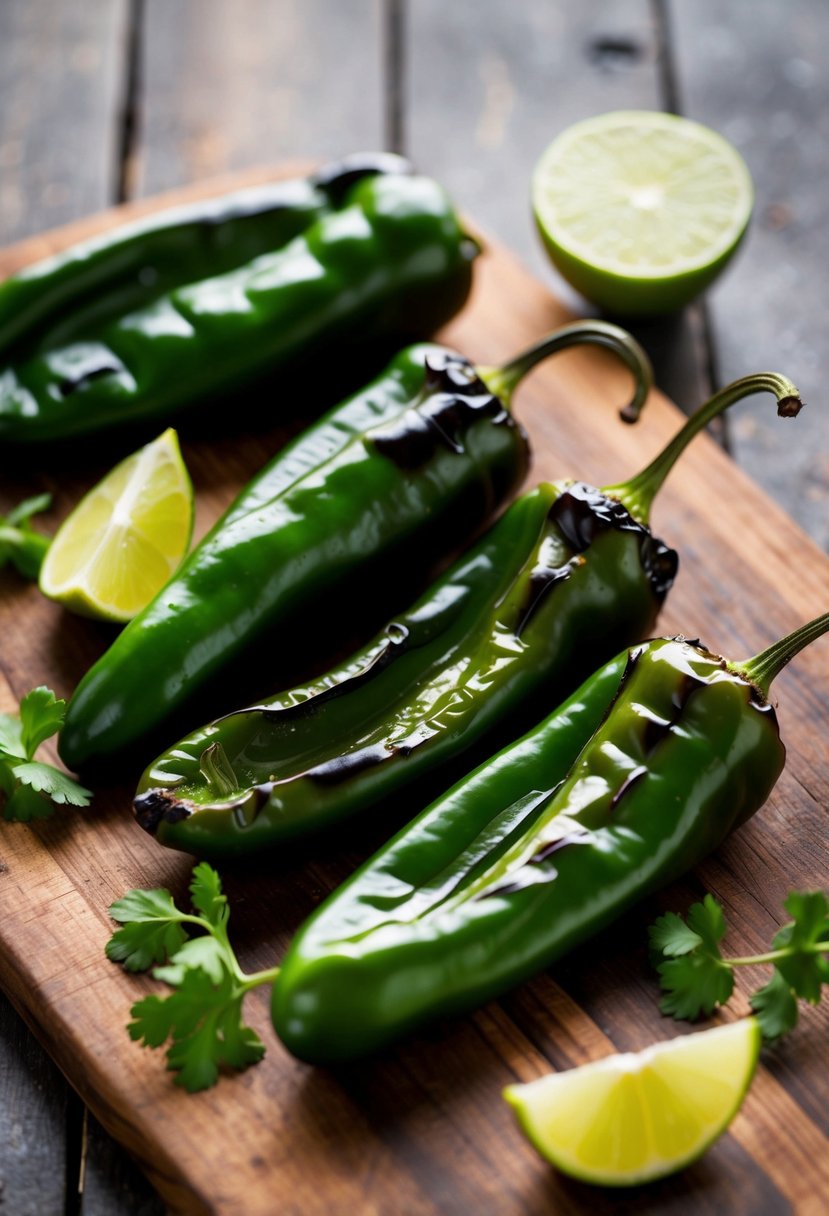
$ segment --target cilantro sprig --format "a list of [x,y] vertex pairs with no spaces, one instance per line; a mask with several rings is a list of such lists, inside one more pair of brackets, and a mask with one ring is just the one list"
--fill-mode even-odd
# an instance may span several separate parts
[[829,982],[829,906],[823,892],[790,892],[783,906],[792,918],[773,938],[771,950],[760,955],[724,958],[719,946],[727,930],[722,907],[710,894],[690,908],[686,920],[672,911],[658,918],[649,931],[651,949],[660,961],[657,966],[664,995],[660,1005],[663,1012],[676,1018],[692,1020],[727,1002],[733,993],[736,967],[772,965],[772,978],[752,995],[749,1001],[767,1042],[774,1041],[795,1027],[798,1019],[798,999],[818,1005],[824,984]]
[[[121,925],[106,944],[107,957],[135,973],[154,967],[153,975],[175,989],[168,996],[150,995],[132,1005],[129,1037],[147,1047],[158,1048],[169,1042],[166,1054],[167,1068],[176,1074],[174,1082],[192,1093],[215,1085],[222,1067],[243,1069],[261,1060],[266,1049],[254,1030],[242,1022],[242,1006],[247,993],[258,986],[275,982],[279,968],[246,975],[241,969],[228,937],[229,908],[218,874],[204,861],[194,868],[190,889],[194,912],[181,912],[167,889],[133,890],[110,906],[110,916]],[[202,932],[191,938],[191,927]]]
[[0,790],[3,818],[8,821],[27,822],[52,816],[56,804],[68,804],[81,807],[89,804],[92,793],[60,769],[48,763],[36,760],[35,756],[41,744],[61,729],[65,717],[66,701],[56,699],[54,692],[43,685],[31,690],[21,701],[18,715],[0,714]]
[[51,542],[50,538],[35,529],[31,522],[33,516],[47,510],[51,504],[51,494],[43,494],[24,500],[5,516],[0,516],[0,567],[10,562],[23,577],[37,581],[43,560]]

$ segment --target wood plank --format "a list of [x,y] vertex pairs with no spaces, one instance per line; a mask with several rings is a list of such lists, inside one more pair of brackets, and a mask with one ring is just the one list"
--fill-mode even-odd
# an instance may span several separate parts
[[[550,266],[534,228],[529,198],[531,172],[544,147],[566,126],[590,115],[617,109],[662,109],[671,105],[662,71],[662,32],[648,0],[613,0],[600,6],[578,4],[556,5],[537,0],[517,6],[486,0],[478,6],[474,22],[463,5],[447,5],[440,0],[419,0],[409,6],[410,150],[417,163],[445,183],[459,201],[493,235],[510,246],[577,313],[592,311]],[[707,353],[697,310],[687,310],[674,319],[630,325],[653,359],[657,383],[682,409],[692,409],[708,395]],[[451,115],[451,138],[447,138],[446,115]]]
[[62,1076],[3,998],[0,1002],[0,1080],[2,1084],[2,1101],[0,1105],[0,1209],[23,1216],[34,1216],[63,1210],[67,1168],[66,1154],[67,1086]]
[[127,0],[89,0],[81,5],[69,0],[52,0],[46,5],[23,0],[5,0],[0,7],[0,245],[102,208],[112,201],[113,173],[117,150],[120,71],[126,28]]
[[134,162],[129,175],[129,197],[141,196],[221,173],[293,156],[331,158],[356,149],[379,147],[383,140],[378,15],[376,3],[344,4],[334,0],[240,0],[230,5],[223,0],[146,0],[143,37],[140,110]]
[[829,158],[826,153],[829,88],[825,68],[829,51],[829,25],[822,0],[802,0],[783,9],[773,0],[733,0],[726,7],[714,0],[668,0],[676,54],[677,84],[684,113],[719,129],[745,156],[756,185],[755,215],[747,241],[726,276],[710,291],[710,305],[716,332],[721,379],[725,382],[760,364],[777,367],[800,379],[799,387],[812,408],[803,413],[798,443],[781,460],[778,435],[767,418],[748,405],[735,412],[732,428],[734,453],[739,461],[824,549],[829,547],[829,517],[825,508],[829,486],[829,433],[821,403],[829,372],[829,353],[825,341],[825,266],[829,257],[829,238],[822,204],[829,190]]
[[[113,200],[121,82],[120,72],[127,25],[127,0],[94,0],[80,5],[71,0],[50,0],[48,5],[19,0],[0,3],[0,245],[106,206]],[[0,1201],[6,1211],[23,1214],[64,1211],[64,1190],[77,1184],[80,1165],[80,1136],[74,1133],[83,1113],[65,1082],[5,1001],[0,996]]]
[[[611,1210],[610,1201],[553,1177],[521,1138],[498,1094],[506,1081],[672,1033],[658,1014],[656,985],[644,966],[644,927],[656,906],[680,906],[703,885],[725,901],[739,954],[766,940],[790,885],[829,886],[829,861],[822,812],[829,798],[829,765],[819,724],[829,712],[829,647],[824,642],[780,677],[781,730],[790,747],[789,767],[767,807],[692,878],[677,885],[562,965],[471,1017],[435,1026],[366,1064],[329,1072],[296,1064],[276,1042],[269,1028],[266,993],[253,994],[249,1017],[269,1046],[264,1063],[198,1097],[176,1091],[156,1054],[137,1049],[123,1032],[129,1004],[154,981],[128,976],[104,960],[108,903],[131,886],[167,885],[181,898],[190,868],[188,859],[164,851],[136,828],[129,814],[130,785],[98,792],[91,812],[64,815],[33,828],[6,824],[0,837],[0,975],[5,988],[107,1129],[130,1149],[175,1211],[235,1214],[374,1212],[506,1214]],[[829,560],[704,436],[687,454],[655,508],[656,530],[680,548],[685,566],[661,623],[666,630],[702,635],[709,644],[737,657],[825,607],[829,594]],[[817,1009],[797,1033],[797,1063],[813,1095],[807,1104],[768,1067],[734,1131],[693,1171],[658,1190],[659,1209],[689,1214],[731,1203],[767,1216],[827,1193],[826,1131],[817,1112],[829,1108],[829,1079],[820,1061],[829,1010]],[[626,375],[608,358],[581,349],[537,370],[518,394],[517,411],[536,445],[532,479],[569,472],[606,484],[639,467],[679,425],[676,411],[656,394],[637,429],[611,423],[610,404],[626,397]],[[378,824],[355,831],[349,855],[333,855],[318,844],[306,865],[297,857],[274,873],[270,862],[224,874],[233,910],[232,930],[244,967],[271,966],[302,919],[384,832]],[[0,709],[39,679],[68,692],[104,639],[89,622],[71,622],[31,587],[4,582],[0,619],[4,632]],[[566,309],[507,254],[494,245],[482,260],[471,305],[447,333],[472,359],[498,360],[566,317]],[[232,487],[209,485],[210,451],[188,443],[184,452],[200,483],[202,515],[215,515]],[[260,462],[262,441],[238,438],[222,446],[238,479]],[[654,1210],[649,1192],[630,1195],[623,1211]],[[0,274],[22,255],[0,255]]]
[[142,1173],[93,1116],[89,1115],[85,1126],[85,1166],[83,1174],[79,1216],[164,1216],[165,1208],[163,1202]]

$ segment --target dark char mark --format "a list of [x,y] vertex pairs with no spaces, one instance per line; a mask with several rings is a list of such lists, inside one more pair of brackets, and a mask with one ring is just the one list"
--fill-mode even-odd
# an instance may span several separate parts
[[569,577],[581,561],[581,556],[601,534],[611,530],[634,533],[639,537],[640,559],[654,595],[659,604],[663,601],[675,578],[678,565],[678,554],[653,536],[649,528],[635,520],[621,502],[610,498],[594,487],[578,482],[569,487],[552,504],[548,517],[558,528],[574,555],[569,561],[558,567],[538,566],[531,572],[527,599],[517,631],[519,637],[552,587]]
[[364,770],[375,766],[391,758],[394,752],[382,743],[376,743],[341,755],[319,764],[308,770],[302,775],[321,785],[335,785],[352,777]]
[[174,793],[160,789],[151,789],[135,798],[133,803],[135,816],[139,826],[152,835],[155,834],[161,822],[175,823],[189,817],[193,810],[184,803],[176,800]]
[[328,195],[335,207],[341,205],[349,190],[365,177],[382,174],[409,175],[414,174],[414,168],[409,160],[395,153],[356,153],[326,165],[311,176],[312,183]]
[[378,452],[401,468],[410,471],[420,468],[428,462],[439,448],[447,448],[455,454],[463,454],[465,435],[477,421],[486,417],[495,425],[517,428],[517,424],[498,397],[491,393],[467,360],[447,353],[434,356],[426,364],[426,381],[421,399],[397,421],[379,429],[373,436],[374,447]]
[[64,398],[77,391],[89,383],[106,375],[120,373],[123,369],[123,365],[117,360],[104,358],[97,364],[89,365],[75,376],[71,377],[63,377],[58,383],[57,387],[60,394]]
[[417,640],[413,638],[410,630],[401,623],[393,622],[386,627],[386,640],[381,650],[358,672],[301,701],[289,705],[277,706],[258,705],[228,714],[224,718],[236,717],[240,713],[260,713],[269,722],[290,723],[310,717],[323,705],[346,694],[353,692],[372,682],[413,646],[417,646]]
[[617,808],[622,799],[634,785],[646,775],[648,770],[646,766],[641,765],[634,768],[627,776],[612,797],[609,808],[611,812]]

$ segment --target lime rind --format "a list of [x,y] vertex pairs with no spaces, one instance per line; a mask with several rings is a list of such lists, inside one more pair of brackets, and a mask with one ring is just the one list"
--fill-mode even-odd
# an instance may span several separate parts
[[590,1184],[608,1186],[634,1186],[659,1179],[690,1165],[725,1131],[741,1106],[755,1071],[762,1040],[759,1023],[752,1018],[661,1043],[640,1053],[617,1055],[522,1085],[510,1086],[503,1092],[528,1139],[544,1158],[564,1173]]
[[733,255],[746,232],[754,201],[750,174],[740,154],[719,134],[691,120],[656,112],[622,111],[587,119],[567,129],[543,152],[532,177],[532,200],[537,223],[553,263],[575,288],[603,307],[624,314],[658,313],[676,309],[710,284]]
[[193,488],[181,455],[177,433],[170,427],[160,437],[120,463],[82,499],[57,532],[41,569],[40,588],[44,594],[80,614],[120,622],[130,620],[151,600],[174,572],[189,547],[193,525]]

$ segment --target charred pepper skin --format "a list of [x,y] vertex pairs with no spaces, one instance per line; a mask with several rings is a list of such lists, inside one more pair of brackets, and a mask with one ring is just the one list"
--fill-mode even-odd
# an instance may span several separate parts
[[602,668],[544,723],[463,780],[386,845],[320,907],[293,939],[273,992],[272,1019],[280,1038],[297,1057],[313,1063],[335,1063],[372,1052],[428,1020],[474,1008],[542,969],[613,921],[632,904],[695,865],[766,801],[786,759],[774,712],[762,692],[734,666],[683,639],[662,639],[633,648]]
[[348,579],[394,553],[410,553],[412,567],[422,561],[425,574],[438,557],[467,538],[519,485],[527,468],[528,450],[524,432],[461,356],[435,345],[405,349],[377,379],[291,443],[246,488],[154,600],[123,631],[82,680],[72,698],[60,740],[61,756],[73,770],[91,766],[140,744],[195,698],[212,678],[246,651],[259,636],[292,620],[329,596]]
[[355,155],[326,166],[310,176],[259,185],[193,203],[164,209],[116,228],[27,267],[0,284],[0,352],[3,356],[18,344],[24,344],[70,309],[79,310],[90,303],[93,295],[114,293],[123,313],[194,278],[194,269],[207,262],[213,273],[223,273],[284,245],[327,211],[341,204],[345,193],[363,177],[382,172],[403,175],[414,170],[403,157],[380,153]]
[[[445,192],[434,180],[414,175],[402,158],[381,155],[355,158],[308,179],[259,188],[161,216],[89,243],[32,268],[0,285],[0,442],[25,443],[55,440],[154,419],[167,420],[176,412],[243,388],[257,378],[307,366],[333,343],[361,344],[389,335],[425,335],[450,318],[466,301],[476,247],[463,231]],[[253,414],[269,410],[259,393],[249,393],[244,408]]]
[[60,741],[61,756],[72,769],[104,764],[167,731],[192,711],[196,695],[218,688],[215,677],[236,663],[256,663],[253,645],[268,633],[282,645],[314,608],[362,579],[361,594],[373,594],[389,560],[405,561],[407,578],[420,581],[482,526],[522,482],[528,462],[527,437],[510,413],[509,399],[519,379],[541,360],[577,344],[610,346],[633,371],[637,389],[622,416],[636,418],[652,384],[648,358],[628,333],[608,323],[590,320],[563,326],[502,367],[477,371],[463,356],[440,346],[419,346],[402,351],[378,379],[325,416],[285,448],[243,492],[150,605],[132,621],[80,683],[70,703]]
[[[654,538],[647,525],[653,499],[686,445],[713,418],[747,395],[769,391],[784,418],[796,415],[802,404],[793,383],[779,373],[756,373],[724,388],[696,411],[656,457],[630,481],[599,490],[574,481],[542,486],[513,505],[495,527],[408,612],[399,616],[363,650],[319,680],[233,714],[192,733],[152,763],[141,780],[135,805],[139,822],[165,844],[218,860],[286,842],[386,800],[396,807],[403,796],[436,789],[487,749],[504,745],[576,686],[588,671],[619,648],[648,635],[677,570],[677,555]],[[479,372],[503,390],[526,369],[526,354],[502,368]]]
[[135,803],[138,821],[162,843],[216,860],[256,852],[311,833],[386,800],[393,804],[484,747],[489,751],[507,742],[533,720],[532,709],[558,702],[603,658],[650,632],[676,569],[676,556],[621,506],[583,483],[542,484],[515,502],[493,528],[407,612],[399,615],[358,654],[319,680],[223,718],[179,742],[146,770]]

